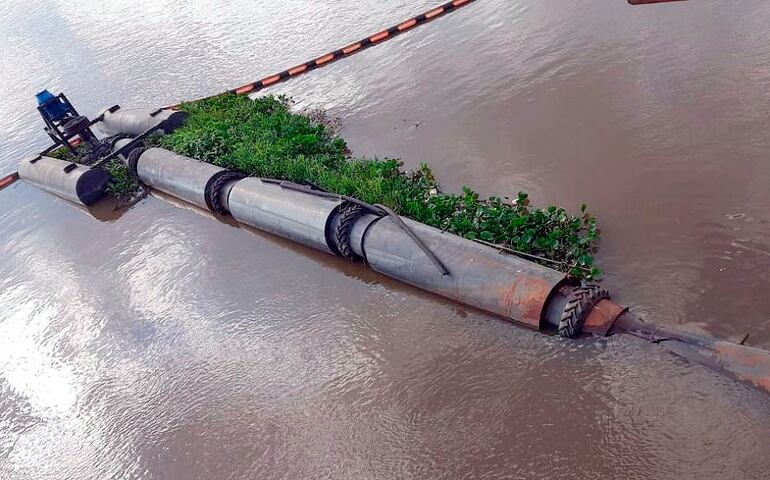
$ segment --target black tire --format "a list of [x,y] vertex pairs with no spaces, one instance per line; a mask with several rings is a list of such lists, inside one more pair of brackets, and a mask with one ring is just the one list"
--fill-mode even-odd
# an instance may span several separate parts
[[578,336],[582,330],[583,325],[586,318],[596,304],[601,300],[611,298],[607,290],[596,284],[583,283],[579,286],[574,288],[570,294],[559,324],[558,331],[560,336],[567,338],[574,338]]
[[225,215],[229,214],[228,206],[223,203],[220,198],[220,194],[222,189],[226,184],[235,180],[240,180],[246,176],[238,172],[225,170],[217,173],[209,179],[205,188],[205,199],[209,210],[220,215]]
[[130,173],[133,177],[138,179],[137,166],[138,161],[140,156],[144,153],[144,148],[138,147],[130,151],[126,159],[128,167]]
[[346,201],[340,208],[334,220],[332,235],[332,239],[339,255],[351,261],[359,260],[361,258],[354,253],[351,247],[351,235],[352,229],[355,223],[363,213],[361,206]]

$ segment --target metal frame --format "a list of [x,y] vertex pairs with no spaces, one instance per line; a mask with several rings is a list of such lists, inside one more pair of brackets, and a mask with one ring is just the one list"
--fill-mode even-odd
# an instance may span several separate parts
[[[46,125],[45,131],[56,145],[66,146],[74,155],[76,152],[75,148],[71,145],[69,141],[74,135],[68,137],[61,128],[62,124],[62,120],[73,118],[80,115],[68,99],[64,93],[59,93],[43,104],[36,107]],[[45,110],[46,105],[56,101],[62,101],[73,115],[58,121],[54,121]]]

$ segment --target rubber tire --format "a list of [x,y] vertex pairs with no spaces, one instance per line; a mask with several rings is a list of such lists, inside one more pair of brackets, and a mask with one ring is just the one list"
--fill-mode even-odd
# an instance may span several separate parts
[[347,202],[341,206],[335,220],[332,235],[332,239],[339,255],[351,261],[359,260],[361,258],[352,251],[350,239],[353,226],[363,213],[362,207],[353,203]]
[[584,283],[579,286],[574,288],[570,293],[561,318],[558,328],[559,335],[566,338],[575,338],[580,334],[586,318],[596,304],[601,300],[610,298],[609,291],[596,284]]
[[211,178],[209,180],[205,188],[205,197],[206,203],[210,211],[220,215],[225,215],[229,214],[229,210],[228,205],[224,205],[220,200],[220,194],[221,190],[227,183],[245,178],[245,175],[234,171],[225,170],[217,173]]

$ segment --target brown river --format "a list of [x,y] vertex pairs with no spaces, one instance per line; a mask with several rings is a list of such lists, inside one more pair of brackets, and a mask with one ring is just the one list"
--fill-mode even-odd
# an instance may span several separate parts
[[[363,268],[209,216],[190,207],[151,196],[118,218],[102,210],[97,217],[20,182],[0,194],[0,479],[770,479],[770,396],[632,338],[569,341],[539,334],[389,280]],[[296,98],[300,107],[324,108],[343,121],[342,133],[355,154],[400,157],[408,167],[428,161],[447,191],[466,184],[492,196],[528,191],[537,205],[560,204],[576,211],[584,201],[599,218],[604,237],[598,262],[615,297],[651,321],[732,339],[750,331],[749,344],[770,349],[770,2],[709,0],[632,8],[623,0],[479,0],[475,4],[377,47],[273,89]],[[83,114],[114,104],[158,106],[231,88],[319,55],[431,8],[435,0],[117,1],[6,0],[0,4],[0,173],[14,171],[18,159],[47,145],[33,97],[42,88],[64,91]]]

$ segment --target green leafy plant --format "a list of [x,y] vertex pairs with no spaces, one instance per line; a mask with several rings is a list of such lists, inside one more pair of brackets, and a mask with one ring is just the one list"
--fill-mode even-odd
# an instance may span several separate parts
[[570,214],[563,208],[552,206],[542,209],[532,207],[526,193],[519,193],[515,200],[493,197],[483,199],[467,186],[459,194],[443,193],[430,168],[424,164],[414,171],[403,171],[401,161],[393,159],[348,158],[345,141],[335,136],[325,124],[290,111],[290,101],[285,97],[266,96],[253,100],[242,96],[225,95],[182,105],[189,115],[184,125],[169,135],[155,139],[156,143],[175,152],[250,175],[302,182],[311,182],[329,191],[357,198],[368,203],[385,205],[402,215],[467,238],[499,246],[580,278],[596,278],[601,272],[593,264],[600,237],[596,219],[582,207],[579,215]]
[[[58,159],[67,161],[76,162],[80,159],[78,156],[73,154],[68,148],[62,146],[48,153],[47,156]],[[83,143],[74,148],[78,155],[83,154],[87,152],[87,148]]]
[[139,184],[135,177],[131,175],[127,166],[121,161],[117,159],[113,159],[105,164],[103,168],[110,174],[111,178],[108,188],[111,193],[116,197],[122,200],[127,200],[139,191]]

